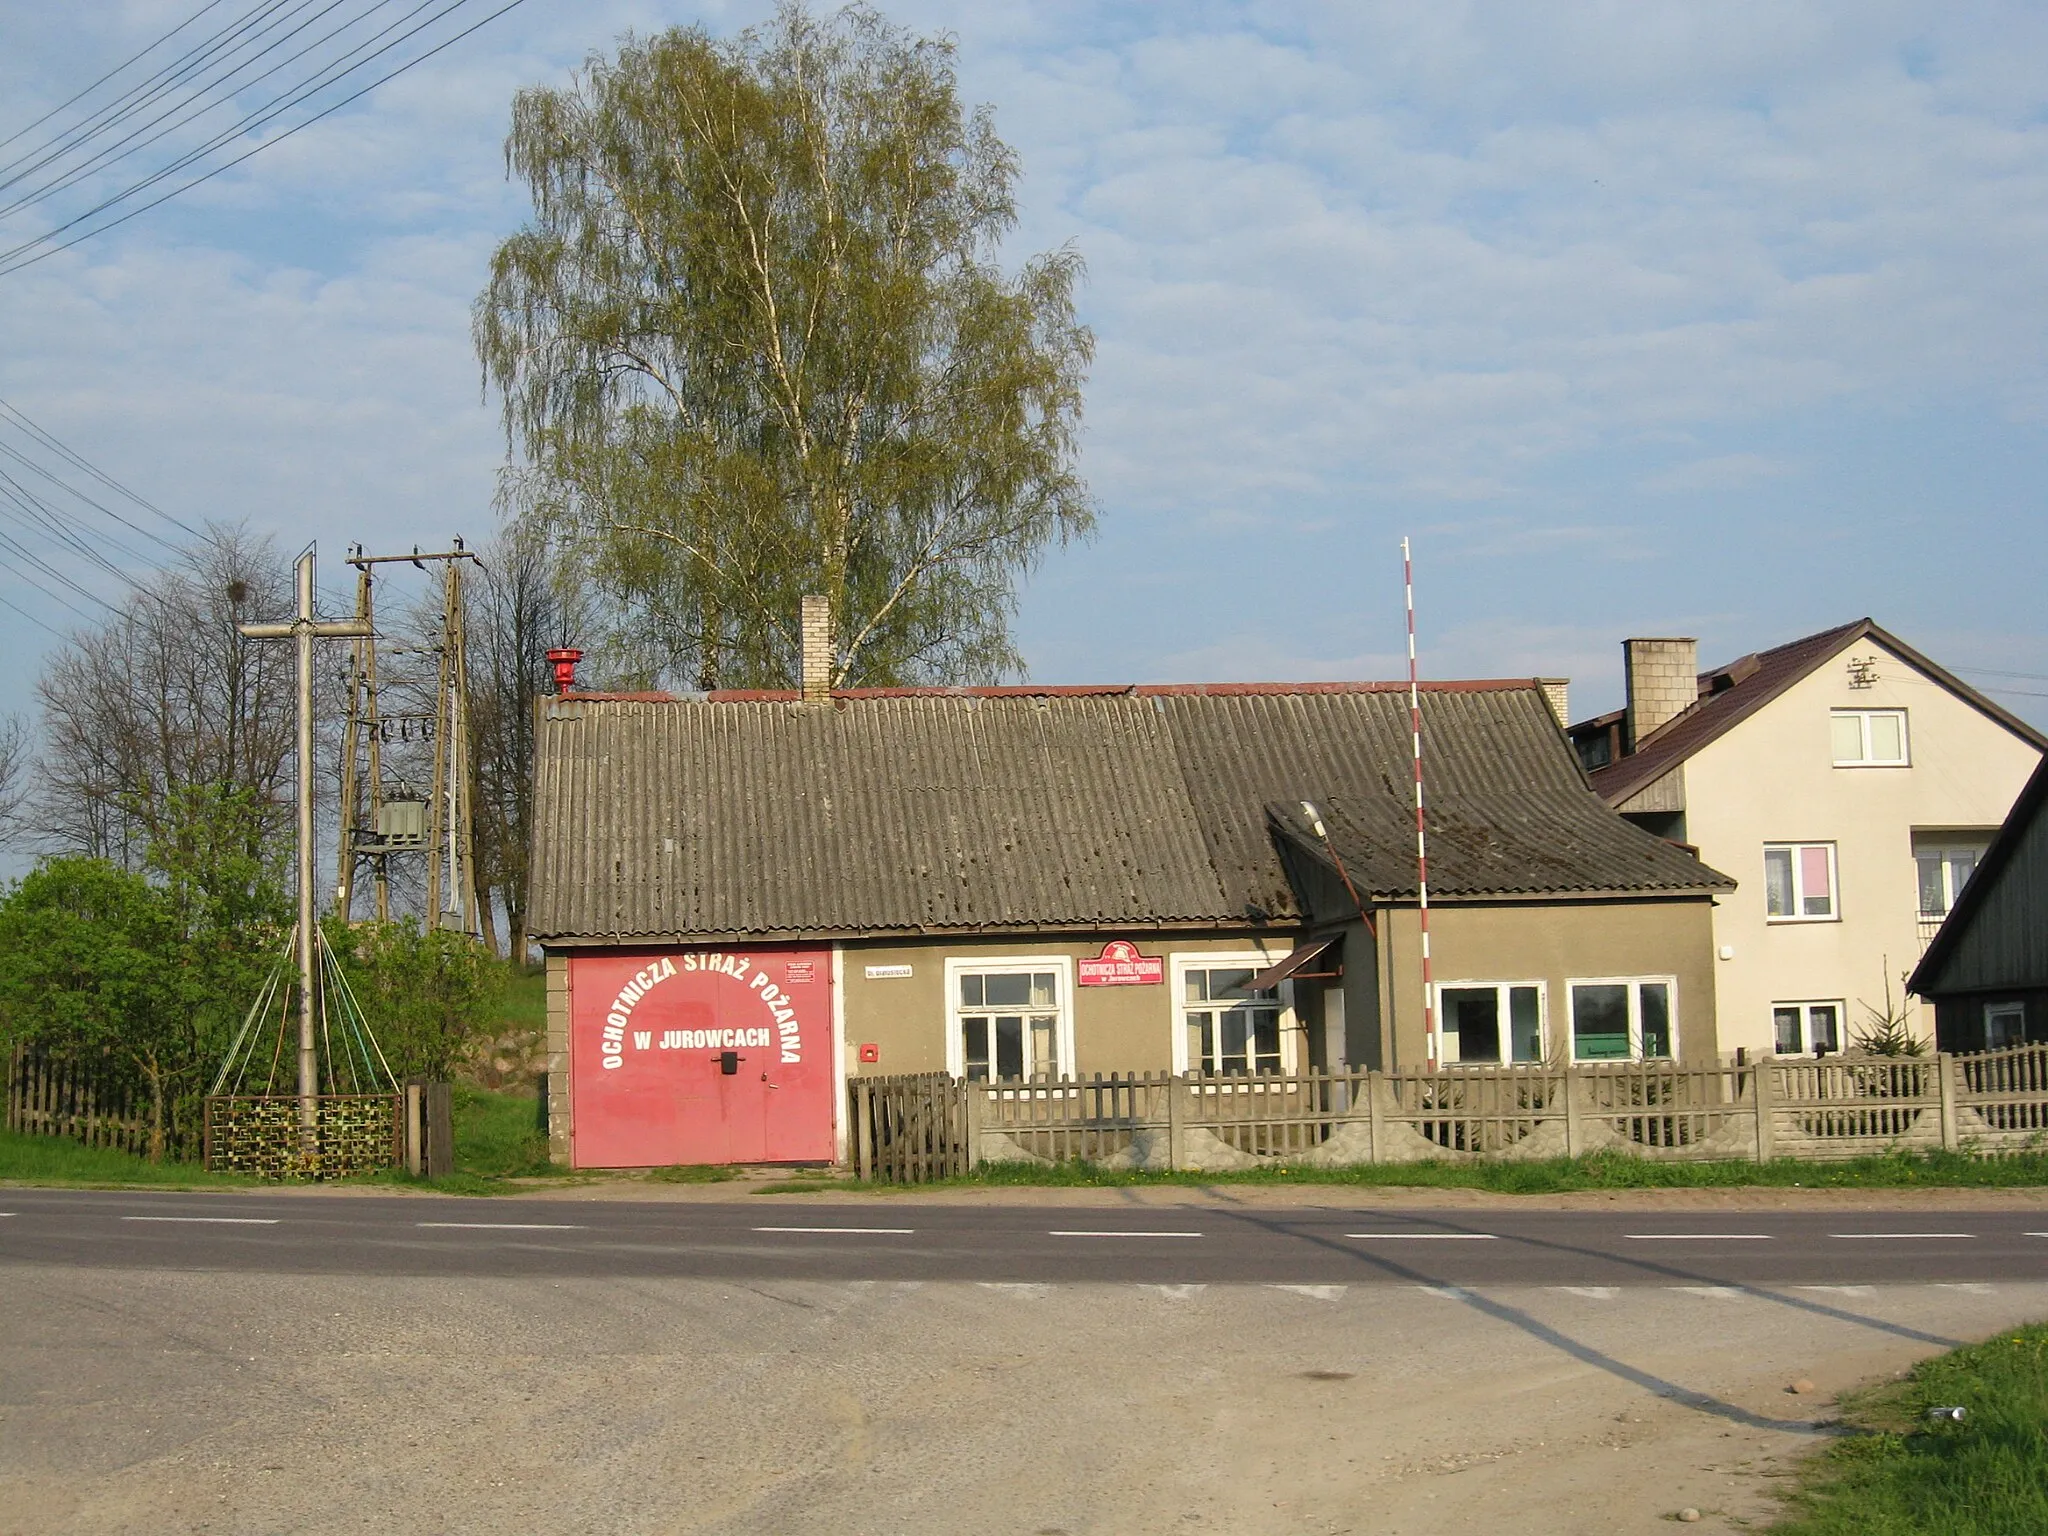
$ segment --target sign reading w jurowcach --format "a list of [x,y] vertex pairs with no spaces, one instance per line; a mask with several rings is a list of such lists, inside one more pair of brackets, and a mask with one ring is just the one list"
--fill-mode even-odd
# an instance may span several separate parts
[[1124,941],[1108,941],[1098,957],[1081,959],[1078,963],[1078,984],[1082,986],[1141,985],[1161,984],[1164,980],[1164,957],[1141,955],[1134,944]]

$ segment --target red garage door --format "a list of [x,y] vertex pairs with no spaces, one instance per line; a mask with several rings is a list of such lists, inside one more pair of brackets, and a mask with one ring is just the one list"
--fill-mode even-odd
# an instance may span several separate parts
[[729,952],[682,950],[570,957],[573,1163],[580,1167],[634,1167],[737,1162],[830,1161],[835,1153],[829,950],[764,949]]

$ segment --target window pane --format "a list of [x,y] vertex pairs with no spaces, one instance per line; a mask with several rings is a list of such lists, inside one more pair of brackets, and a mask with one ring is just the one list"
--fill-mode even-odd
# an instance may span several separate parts
[[1864,761],[1862,717],[1852,712],[1837,712],[1832,715],[1832,736],[1834,760],[1839,764]]
[[962,1023],[965,1074],[971,1080],[986,1080],[989,1076],[988,1036],[986,1018],[965,1018]]
[[1198,1002],[1208,1000],[1207,981],[1207,972],[1200,970],[1189,970],[1185,976],[1185,1001]]
[[1939,917],[1946,913],[1948,905],[1944,884],[1944,862],[1940,853],[1917,855],[1916,860],[1918,873],[1919,909],[1923,916]]
[[1237,999],[1249,995],[1244,985],[1254,973],[1248,968],[1219,968],[1208,971],[1210,997],[1217,999]]
[[998,1016],[991,1021],[995,1037],[995,1073],[999,1078],[1012,1079],[1024,1076],[1023,1019],[1018,1016]]
[[1799,849],[1802,916],[1830,916],[1834,911],[1829,868],[1829,849],[1824,846],[1806,846]]
[[1673,1054],[1671,1036],[1669,987],[1662,983],[1642,983],[1639,988],[1639,1006],[1643,1057],[1648,1058],[1670,1058]]
[[1985,1004],[1984,1015],[1987,1049],[1999,1049],[2024,1044],[2025,1026],[2025,1005],[2014,1003]]
[[1839,1010],[1833,1005],[1815,1005],[1808,1008],[1809,1041],[1813,1049],[1833,1052],[1840,1050],[1839,1035]]
[[1204,1012],[1190,1015],[1188,1023],[1190,1070],[1207,1073],[1214,1072],[1215,1053],[1213,1015]]
[[1949,895],[1951,903],[1958,897],[1974,872],[1979,855],[1976,850],[1953,850],[1948,854]]
[[961,1002],[965,1007],[981,1007],[984,1003],[983,977],[971,974],[961,977]]
[[1031,990],[1030,1003],[1036,1007],[1050,1007],[1056,1005],[1056,973],[1035,973],[1031,978]]
[[1510,1007],[1513,1059],[1518,1062],[1533,1062],[1542,1060],[1540,1001],[1538,989],[1533,987],[1510,988]]
[[1572,998],[1574,1053],[1580,1059],[1626,1058],[1630,1053],[1628,1018],[1628,988],[1621,984],[1594,984],[1573,987]]
[[1498,992],[1495,987],[1480,988],[1446,988],[1442,994],[1446,1060],[1463,1063],[1497,1063],[1501,1060]]
[[1773,1009],[1775,1041],[1775,1053],[1781,1055],[1797,1055],[1803,1053],[1802,1010],[1797,1007],[1782,1007]]
[[1025,973],[999,973],[983,976],[986,1005],[992,1007],[1006,1006],[1011,1007],[1027,1005],[1030,1001],[1031,977]]
[[1248,1012],[1243,1009],[1231,1009],[1222,1015],[1220,1069],[1227,1074],[1241,1074],[1247,1072],[1247,1045],[1250,1021]]
[[1793,863],[1791,849],[1772,848],[1765,851],[1767,910],[1768,916],[1781,917],[1795,915],[1795,906],[1793,892]]
[[1898,714],[1882,713],[1869,716],[1870,760],[1874,762],[1899,763],[1905,761],[1904,717]]
[[1252,1011],[1254,1071],[1276,1073],[1281,1070],[1278,1009],[1264,1008]]
[[1058,1076],[1058,1067],[1056,1044],[1055,1020],[1052,1016],[1035,1016],[1030,1020],[1032,1073],[1037,1075]]

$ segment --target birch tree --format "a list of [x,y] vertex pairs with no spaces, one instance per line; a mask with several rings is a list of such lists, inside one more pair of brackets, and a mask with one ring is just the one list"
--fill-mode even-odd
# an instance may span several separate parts
[[949,39],[911,36],[860,5],[821,20],[790,3],[767,25],[722,41],[697,28],[623,40],[612,56],[593,56],[566,88],[528,88],[515,101],[506,162],[532,195],[532,220],[497,249],[473,322],[487,386],[500,393],[521,513],[546,525],[607,600],[617,636],[695,686],[789,686],[796,678],[800,595],[818,591],[832,600],[837,685],[989,680],[1022,671],[1009,631],[1018,580],[1050,546],[1090,531],[1094,508],[1074,465],[1092,336],[1074,312],[1081,262],[1070,248],[1035,256],[1006,272],[998,248],[1015,224],[1018,165],[986,110],[962,111]]

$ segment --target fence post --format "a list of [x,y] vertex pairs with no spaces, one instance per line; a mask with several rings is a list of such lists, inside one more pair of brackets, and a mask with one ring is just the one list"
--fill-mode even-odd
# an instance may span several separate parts
[[1956,1059],[1952,1053],[1940,1052],[1937,1056],[1937,1076],[1939,1091],[1941,1144],[1944,1151],[1956,1151],[1959,1147],[1959,1136],[1956,1085]]
[[1754,1091],[1753,1096],[1756,1119],[1756,1161],[1766,1164],[1774,1158],[1774,1110],[1777,1099],[1776,1062],[1773,1056],[1766,1055],[1756,1062],[1753,1072]]
[[1581,1082],[1578,1068],[1567,1062],[1563,1069],[1564,1085],[1566,1154],[1570,1158],[1579,1158],[1583,1152],[1583,1139],[1580,1096]]
[[419,1081],[406,1083],[403,1090],[404,1140],[404,1165],[409,1176],[420,1177],[423,1171],[423,1145],[421,1103],[422,1091]]
[[971,1172],[979,1165],[981,1142],[986,1111],[986,1100],[981,1085],[969,1080],[959,1085],[965,1096],[965,1127],[966,1147],[964,1171]]
[[1169,1074],[1167,1080],[1168,1171],[1180,1171],[1186,1164],[1185,1125],[1185,1094],[1187,1080],[1185,1076]]
[[1384,1074],[1377,1070],[1369,1070],[1365,1076],[1369,1149],[1369,1162],[1377,1164],[1384,1159],[1384,1137],[1382,1087],[1385,1080]]
[[863,1182],[870,1182],[873,1176],[872,1109],[869,1084],[857,1077],[853,1082],[858,1173]]

